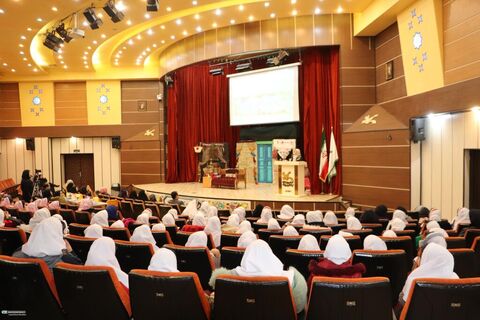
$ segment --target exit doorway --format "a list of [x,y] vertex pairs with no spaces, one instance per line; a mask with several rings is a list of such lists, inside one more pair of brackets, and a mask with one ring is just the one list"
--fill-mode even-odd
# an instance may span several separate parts
[[81,186],[85,186],[89,185],[93,189],[95,188],[94,173],[94,154],[63,154],[64,162],[64,182],[70,179],[74,181],[75,185],[80,188]]

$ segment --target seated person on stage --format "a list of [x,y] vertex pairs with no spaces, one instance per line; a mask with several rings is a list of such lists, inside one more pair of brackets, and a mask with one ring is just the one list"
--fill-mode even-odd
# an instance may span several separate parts
[[181,230],[181,231],[190,232],[195,232],[204,230],[206,225],[206,220],[203,214],[200,213],[196,213],[192,220],[192,224],[190,225],[184,225]]
[[179,196],[177,192],[175,191],[174,190],[171,194],[171,199],[167,202],[170,204],[178,205],[180,206],[184,205],[184,203],[183,201],[179,199]]

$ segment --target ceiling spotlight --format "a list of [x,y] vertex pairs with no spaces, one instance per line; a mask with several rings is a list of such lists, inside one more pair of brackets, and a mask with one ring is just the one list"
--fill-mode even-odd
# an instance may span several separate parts
[[73,39],[69,34],[69,33],[65,27],[64,23],[62,23],[56,27],[56,31],[64,41],[68,43],[69,42]]
[[90,28],[93,29],[98,29],[103,23],[103,21],[99,18],[97,16],[95,12],[94,8],[91,7],[86,9],[85,10],[83,13],[87,20],[88,20]]
[[158,11],[159,5],[159,1],[157,0],[147,0],[146,9],[148,11]]
[[111,20],[115,23],[119,22],[124,18],[124,14],[116,7],[114,1],[110,0],[106,2],[103,8],[106,13],[110,16]]
[[224,73],[223,68],[219,67],[220,68],[214,68],[209,70],[209,73],[214,76],[223,75]]
[[270,66],[278,66],[289,54],[288,52],[284,50],[280,50],[276,56],[271,57],[267,59],[267,65]]
[[240,71],[250,70],[252,69],[252,65],[251,61],[247,62],[238,64],[237,65],[235,69],[235,71],[239,72]]
[[59,52],[60,50],[60,43],[61,45],[64,41],[61,38],[57,37],[53,31],[49,33],[48,33],[43,43],[44,45],[45,46],[52,50],[56,52]]

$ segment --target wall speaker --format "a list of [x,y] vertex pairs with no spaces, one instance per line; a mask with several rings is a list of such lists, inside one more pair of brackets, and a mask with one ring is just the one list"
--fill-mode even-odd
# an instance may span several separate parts
[[411,139],[414,143],[425,140],[425,118],[413,118],[415,119],[411,119],[410,127]]
[[26,138],[25,140],[26,146],[26,150],[33,151],[35,151],[35,142],[34,138]]
[[118,136],[116,137],[112,137],[112,148],[115,149],[121,149],[121,144],[120,137]]

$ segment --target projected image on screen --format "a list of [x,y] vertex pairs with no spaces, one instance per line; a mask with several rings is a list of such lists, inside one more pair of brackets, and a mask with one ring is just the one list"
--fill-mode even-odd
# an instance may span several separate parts
[[234,126],[260,124],[292,122],[299,122],[298,77],[298,63],[284,66],[231,75],[229,77],[230,119],[230,125]]

